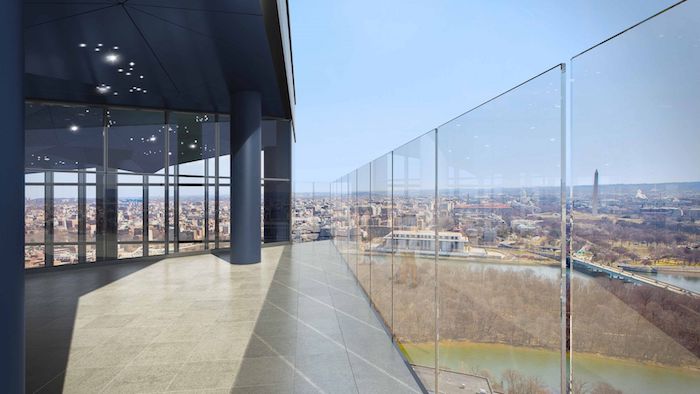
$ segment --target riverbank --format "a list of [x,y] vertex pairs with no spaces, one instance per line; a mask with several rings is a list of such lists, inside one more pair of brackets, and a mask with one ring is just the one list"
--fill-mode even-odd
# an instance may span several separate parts
[[[489,344],[464,341],[445,341],[440,344],[440,367],[472,374],[487,371],[491,376],[499,377],[510,368],[527,376],[536,377],[552,388],[557,388],[559,384],[560,368],[560,353],[552,350],[512,346],[504,344]],[[586,382],[589,387],[598,382],[605,382],[627,393],[653,393],[666,392],[695,394],[700,386],[700,369],[654,365],[625,359],[618,359],[594,354],[574,353],[572,362],[574,378],[580,382]],[[401,346],[408,359],[413,363],[420,365],[434,365],[434,344],[430,343],[412,344],[408,343]]]

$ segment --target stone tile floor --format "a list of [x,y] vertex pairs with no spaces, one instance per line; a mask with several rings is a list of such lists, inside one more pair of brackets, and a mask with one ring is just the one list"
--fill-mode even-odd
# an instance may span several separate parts
[[422,392],[420,387],[368,304],[352,274],[329,241],[262,248],[263,263],[246,266],[229,265],[225,255],[203,255],[162,259],[156,262],[119,264],[75,270],[27,275],[26,282],[27,349],[27,392],[52,393],[135,393],[139,392],[246,393],[399,393]]

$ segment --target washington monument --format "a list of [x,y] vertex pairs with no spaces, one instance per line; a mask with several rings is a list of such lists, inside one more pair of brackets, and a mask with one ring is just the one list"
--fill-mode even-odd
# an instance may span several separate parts
[[598,214],[598,209],[599,187],[599,176],[598,171],[596,168],[594,175],[593,191],[592,198],[592,212],[593,216]]

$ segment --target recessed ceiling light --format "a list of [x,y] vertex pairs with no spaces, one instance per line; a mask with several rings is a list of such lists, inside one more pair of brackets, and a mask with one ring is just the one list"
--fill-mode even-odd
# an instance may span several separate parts
[[134,62],[130,62],[129,65],[133,67],[135,64]]
[[122,68],[119,68],[117,71],[120,73],[124,71]]
[[145,89],[141,92],[146,93],[147,93],[147,89],[146,91]]
[[111,89],[111,86],[103,84],[101,85],[96,87],[97,92],[100,94],[104,94],[108,93]]
[[84,48],[86,47],[86,44],[85,43],[81,43],[80,42],[79,47]]
[[102,47],[104,45],[102,43],[98,43],[97,45],[98,47]]
[[126,72],[125,75],[130,76],[131,74],[131,72]]
[[100,50],[100,48],[95,48],[94,51],[99,52]]
[[77,132],[79,129],[80,128],[76,125],[70,125],[69,130],[72,132]]
[[113,95],[116,95],[114,96],[118,95],[118,92],[114,92]]
[[116,54],[112,53],[107,53],[104,58],[107,62],[111,63],[115,64],[114,63],[118,62],[119,58],[120,57]]
[[145,77],[142,75],[140,75],[139,78],[142,79]]
[[118,46],[114,46],[113,48],[114,50],[118,50],[120,48]]

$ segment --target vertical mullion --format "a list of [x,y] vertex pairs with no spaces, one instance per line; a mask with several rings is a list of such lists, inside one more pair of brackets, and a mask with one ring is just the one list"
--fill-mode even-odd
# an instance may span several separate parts
[[355,260],[355,274],[356,278],[360,284],[359,279],[359,251],[361,233],[359,216],[358,212],[359,200],[359,171],[355,170],[354,213],[353,217],[355,222]]
[[164,172],[165,176],[163,184],[164,184],[164,210],[165,214],[164,219],[165,226],[164,243],[165,241],[164,250],[166,255],[170,253],[169,247],[170,243],[169,237],[170,231],[170,218],[169,205],[170,197],[169,193],[170,181],[169,171],[170,151],[170,135],[171,129],[169,123],[169,112],[165,112],[165,127],[164,150]]
[[440,338],[439,333],[439,292],[438,269],[438,260],[440,247],[438,221],[439,207],[438,178],[438,129],[435,129],[434,148],[434,220],[435,237],[434,246],[435,250],[434,263],[434,292],[435,312],[434,316],[435,338],[434,360],[435,364],[435,392],[439,394],[439,342]]
[[396,338],[394,331],[394,262],[394,236],[395,238],[394,229],[394,159],[394,153],[392,150],[390,157],[390,171],[391,175],[390,188],[390,232],[391,236],[390,243],[391,247],[390,251],[391,255],[391,273],[390,277],[391,283],[391,296],[390,300],[391,320],[391,328],[392,338],[395,342]]
[[[173,210],[174,232],[173,236],[174,248],[174,252],[177,253],[179,252],[179,235],[180,231],[179,216],[179,186],[180,188],[179,179],[179,160],[176,153],[174,168],[174,201]],[[176,130],[175,132],[177,137],[178,130]]]
[[44,245],[45,243],[45,266],[49,267],[53,266],[53,256],[54,252],[53,247],[54,223],[54,200],[53,202],[54,180],[53,171],[48,170],[45,174],[44,204],[45,218]]
[[[202,155],[202,159],[204,166],[204,218],[205,216],[204,225],[204,250],[209,250],[209,240],[210,236],[209,231],[209,214],[210,216],[209,207],[209,173],[208,162],[206,158],[206,152],[204,149]],[[203,141],[201,146],[205,146]]]
[[79,172],[78,175],[78,259],[79,263],[86,263],[86,172]]
[[566,130],[566,65],[561,63],[561,88],[560,93],[561,123],[560,168],[561,166],[560,193],[561,216],[560,259],[560,330],[561,352],[560,357],[561,393],[568,393],[571,388],[571,378],[569,365],[567,363],[567,354],[574,354],[567,352],[570,343],[570,332],[567,328],[568,324],[569,309],[571,304],[569,297],[571,295],[568,283],[569,273],[567,269],[567,260],[569,253],[569,244],[567,234],[567,194],[566,190],[567,160],[566,149],[567,145]]
[[371,301],[372,305],[375,305],[374,300],[372,296],[372,260],[371,239],[372,241],[371,232],[372,220],[371,216],[373,211],[373,205],[372,182],[373,177],[372,176],[373,170],[372,161],[369,164],[369,183],[368,187],[369,191],[369,202],[370,216],[370,220],[368,224],[368,238],[369,244],[367,250],[368,255],[369,259],[369,297]]
[[149,185],[149,175],[143,175],[142,178],[142,227],[143,225],[142,234],[142,254],[144,257],[149,255]]
[[214,219],[215,226],[214,227],[215,235],[214,233],[215,246],[214,244],[215,250],[219,248],[220,235],[219,208],[219,201],[220,197],[219,192],[219,185],[220,181],[219,178],[220,174],[219,169],[220,145],[220,131],[219,116],[217,113],[215,116],[215,190],[214,192],[215,196]]

